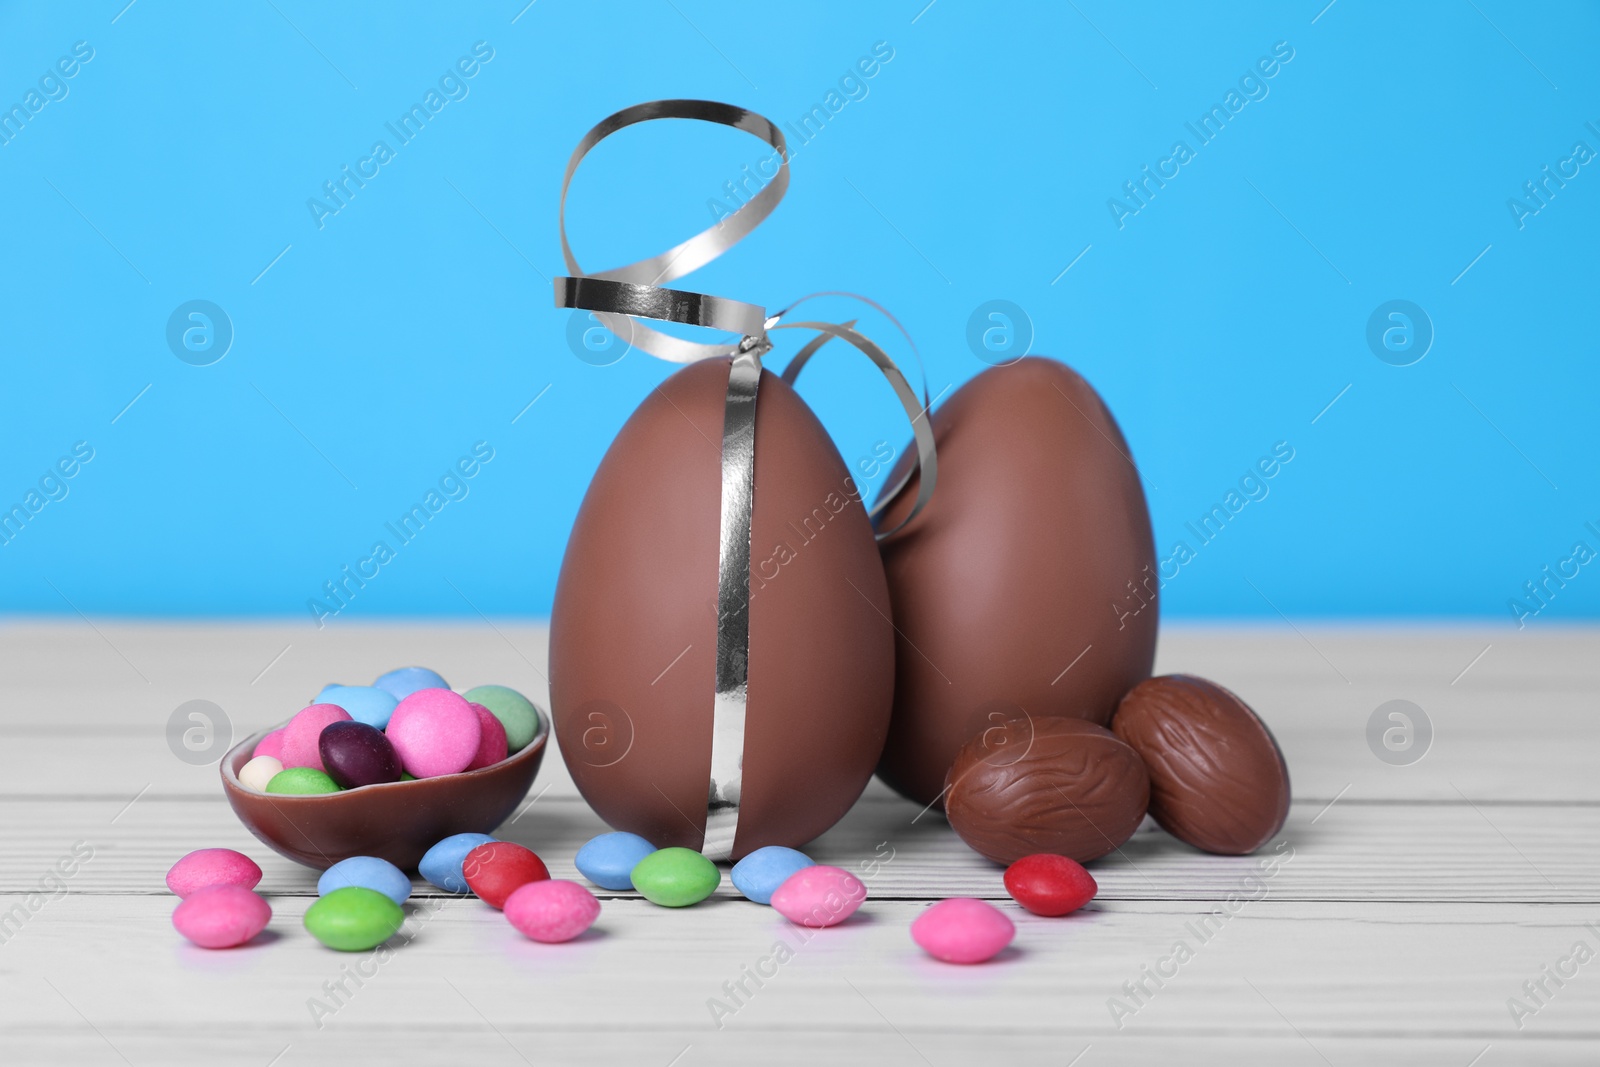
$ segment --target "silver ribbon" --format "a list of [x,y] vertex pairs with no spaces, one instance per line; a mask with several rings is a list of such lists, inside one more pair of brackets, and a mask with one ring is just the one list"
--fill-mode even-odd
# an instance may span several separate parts
[[[702,853],[715,860],[730,859],[738,829],[748,695],[750,573],[756,403],[762,369],[761,357],[773,347],[769,334],[777,329],[805,329],[818,333],[789,363],[782,376],[791,385],[808,361],[827,341],[838,337],[868,357],[890,383],[912,423],[918,460],[868,514],[874,521],[920,471],[917,499],[905,518],[889,530],[874,533],[879,541],[891,536],[918,515],[935,489],[936,460],[925,377],[920,398],[891,357],[850,323],[780,321],[801,303],[819,296],[844,296],[864,302],[888,317],[910,343],[910,335],[886,309],[864,297],[842,292],[812,293],[771,317],[759,306],[717,296],[668,288],[664,285],[710,262],[755,229],[772,212],[787,190],[789,176],[786,143],[780,130],[766,118],[735,106],[710,101],[666,100],[635,105],[609,116],[585,134],[568,161],[561,192],[560,237],[568,276],[554,279],[556,307],[588,310],[618,338],[658,358],[681,364],[732,355],[724,414],[718,579],[718,618],[711,765]],[[774,178],[734,213],[664,253],[618,268],[586,275],[575,258],[565,230],[565,207],[571,182],[585,155],[609,135],[637,123],[670,118],[704,121],[733,127],[758,137],[775,149],[782,161]],[[697,343],[638,324],[639,319],[674,322],[739,335],[738,343]]]

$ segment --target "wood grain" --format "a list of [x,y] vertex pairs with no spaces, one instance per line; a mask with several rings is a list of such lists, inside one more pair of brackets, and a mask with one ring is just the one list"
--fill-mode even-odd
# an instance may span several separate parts
[[[856,920],[810,937],[724,886],[713,901],[681,912],[658,909],[628,894],[606,894],[597,930],[570,946],[533,945],[478,901],[418,892],[409,931],[382,963],[318,947],[299,925],[316,876],[260,847],[230,814],[211,767],[184,764],[167,749],[166,720],[182,701],[203,697],[225,708],[238,735],[285,718],[329,680],[359,682],[400,663],[429,663],[460,686],[501,681],[544,700],[545,631],[499,621],[446,627],[9,622],[0,640],[0,1063],[281,1064],[369,1061],[697,1064],[825,1060],[917,1064],[1019,1063],[1590,1064],[1600,1059],[1600,958],[1557,985],[1544,975],[1583,941],[1600,954],[1600,792],[1600,632],[1575,629],[1166,628],[1158,669],[1199,673],[1232,687],[1261,712],[1287,752],[1296,801],[1278,841],[1251,859],[1203,856],[1150,827],[1094,868],[1102,893],[1089,909],[1067,920],[1042,920],[1008,907],[1020,927],[1015,947],[982,968],[953,968],[929,961],[908,940],[907,925],[929,901],[954,894],[1005,900],[997,869],[963,847],[941,820],[874,783],[846,820],[810,848],[817,858],[862,872],[873,895]],[[267,936],[241,950],[212,954],[185,944],[171,929],[163,873],[179,854],[206,845],[236,846],[258,858],[276,915]],[[580,799],[553,748],[525,809],[500,835],[540,850],[557,877],[573,877],[571,854],[603,826]],[[1433,749],[1413,766],[1386,766],[1367,749],[1366,721],[1378,704],[1400,697],[1422,706],[1434,725]],[[1135,998],[1127,990],[1181,941],[1193,951],[1172,977]],[[63,886],[46,880],[51,866],[80,840],[95,852]],[[748,974],[781,940],[793,952],[758,989]],[[1549,994],[1531,1000],[1523,984],[1543,979]],[[1538,1010],[1512,1018],[1510,997]],[[348,967],[373,969],[357,988]]]

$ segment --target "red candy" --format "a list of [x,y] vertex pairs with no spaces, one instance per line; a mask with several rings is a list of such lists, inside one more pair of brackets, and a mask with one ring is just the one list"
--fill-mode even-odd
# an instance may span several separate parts
[[1096,895],[1098,886],[1091,874],[1079,863],[1065,856],[1044,853],[1023,857],[1009,866],[1004,875],[1004,884],[1009,894],[1023,907],[1037,915],[1053,917],[1066,915],[1082,907]]
[[500,720],[484,706],[476,703],[470,703],[471,708],[477,713],[482,731],[480,743],[477,752],[465,770],[470,771],[494,765],[508,757],[508,741],[506,731]]
[[480,845],[468,852],[463,862],[463,875],[469,887],[480,899],[497,909],[502,909],[508,897],[521,886],[549,878],[549,872],[540,858],[528,848],[509,842],[495,841]]

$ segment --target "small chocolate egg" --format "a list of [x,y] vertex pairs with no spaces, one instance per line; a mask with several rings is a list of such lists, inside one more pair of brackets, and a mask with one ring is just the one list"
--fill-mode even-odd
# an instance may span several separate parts
[[[1157,579],[1151,524],[1138,472],[1119,427],[1094,389],[1073,370],[1054,360],[1034,357],[986,370],[960,388],[930,416],[938,448],[938,484],[925,511],[881,546],[897,626],[895,709],[878,774],[887,784],[921,804],[935,803],[957,750],[973,735],[1018,714],[1074,717],[1106,725],[1122,695],[1152,672],[1157,627]],[[912,506],[915,477],[882,518],[890,529]],[[910,459],[905,457],[887,484],[895,485]]]
[[1205,851],[1226,855],[1246,855],[1265,845],[1282,828],[1290,806],[1290,784],[1286,764],[1273,736],[1256,714],[1231,691],[1200,678],[1178,674],[1149,679],[1131,690],[1120,703],[1111,728],[1140,755],[1149,771],[1151,786],[1150,815],[1176,838]]
[[1083,864],[1116,850],[1134,833],[1144,817],[1150,798],[1149,777],[1137,753],[1106,728],[1075,718],[1025,716],[1008,720],[979,733],[961,748],[948,773],[945,811],[951,826],[971,848],[997,863],[1008,864],[1035,853],[1056,853]]
[[[622,427],[598,468],[576,518],[560,571],[551,617],[550,674],[552,721],[567,765],[583,797],[611,827],[640,835],[660,847],[705,848],[716,682],[722,438],[731,361],[724,358],[690,364],[657,387]],[[730,853],[735,860],[765,845],[801,846],[830,828],[861,795],[882,750],[892,700],[894,639],[884,574],[859,489],[817,417],[790,386],[766,371],[760,377],[755,413],[747,687],[737,830]]]

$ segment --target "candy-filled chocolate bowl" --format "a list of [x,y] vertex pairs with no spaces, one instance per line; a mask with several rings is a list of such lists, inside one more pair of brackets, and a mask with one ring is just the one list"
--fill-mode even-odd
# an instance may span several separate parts
[[418,779],[374,784],[324,794],[302,795],[265,792],[249,788],[238,777],[269,730],[259,732],[233,747],[220,762],[223,790],[240,821],[258,839],[284,857],[319,870],[354,856],[374,856],[412,872],[428,849],[443,838],[460,833],[488,833],[504,822],[524,799],[541,765],[549,735],[549,718],[541,714],[532,740],[518,751],[491,765],[473,770]]

